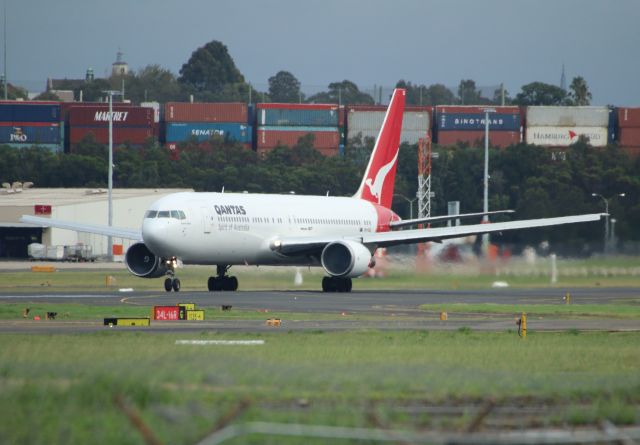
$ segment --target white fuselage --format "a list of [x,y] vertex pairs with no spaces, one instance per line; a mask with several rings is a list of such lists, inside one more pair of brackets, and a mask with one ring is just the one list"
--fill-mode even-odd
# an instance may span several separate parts
[[379,230],[379,219],[375,204],[360,199],[341,197],[222,193],[200,193],[189,192],[169,195],[155,202],[148,211],[142,226],[143,241],[152,252],[164,258],[176,257],[187,264],[243,264],[254,265],[283,264],[317,264],[317,260],[306,256],[297,257],[283,256],[271,248],[271,243],[278,238],[316,238],[329,236],[337,240],[346,237],[352,238]]

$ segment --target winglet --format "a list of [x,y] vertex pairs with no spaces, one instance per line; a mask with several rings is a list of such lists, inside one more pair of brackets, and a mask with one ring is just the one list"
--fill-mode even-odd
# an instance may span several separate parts
[[402,89],[395,89],[381,128],[360,186],[354,197],[366,200],[383,206],[391,209],[399,148],[405,102],[406,90]]

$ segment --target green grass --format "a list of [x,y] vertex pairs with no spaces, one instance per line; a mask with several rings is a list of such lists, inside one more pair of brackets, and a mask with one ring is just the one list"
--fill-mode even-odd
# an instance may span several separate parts
[[[70,303],[52,303],[25,302],[21,303],[0,303],[0,320],[16,320],[23,319],[23,312],[25,308],[30,308],[29,320],[38,314],[43,320],[47,312],[57,312],[57,320],[91,320],[100,321],[104,318],[111,317],[151,317],[152,306],[144,306],[128,304],[105,306],[99,306]],[[334,314],[275,311],[241,310],[222,311],[220,307],[210,307],[200,306],[197,308],[205,310],[205,319],[210,320],[231,320],[235,319],[250,320],[264,320],[268,318],[279,318],[289,320],[334,320],[343,315]],[[377,320],[386,317],[374,315],[352,314],[344,314],[350,320]]]
[[[494,271],[461,272],[455,269],[449,270],[441,270],[425,274],[417,274],[412,270],[390,270],[384,278],[359,278],[354,280],[354,290],[423,289],[439,289],[448,290],[471,289],[489,289],[494,281],[507,281],[510,287],[520,288],[541,287],[553,287],[563,289],[570,287],[640,287],[640,276],[627,275],[609,276],[582,276],[560,277],[559,283],[551,285],[547,276],[539,275],[497,276]],[[150,290],[157,291],[163,290],[163,279],[142,279],[129,274],[122,265],[122,269],[94,270],[60,269],[56,272],[48,273],[24,271],[0,271],[0,292],[5,293],[18,292],[79,291],[112,292],[122,288],[132,288],[138,291]],[[302,269],[304,281],[301,286],[294,286],[294,268],[276,268],[234,267],[231,272],[239,278],[240,290],[317,290],[321,288],[322,272],[321,268]],[[213,273],[212,268],[200,266],[190,266],[177,270],[184,291],[206,290],[207,278]],[[115,285],[106,286],[106,276],[115,277]]]
[[[535,400],[567,406],[552,422],[592,423],[606,418],[624,424],[639,422],[636,406],[640,403],[640,333],[532,333],[523,341],[515,333],[441,332],[399,332],[293,333],[284,331],[262,334],[241,334],[206,332],[195,334],[152,334],[106,330],[98,333],[79,335],[0,335],[0,418],[12,420],[0,422],[0,442],[25,444],[142,443],[141,438],[112,400],[116,394],[123,395],[164,443],[189,444],[197,441],[240,400],[249,400],[251,407],[234,421],[241,422],[253,420],[372,427],[369,411],[372,405],[390,427],[420,429],[421,419],[403,414],[399,407],[424,403],[459,403],[490,398],[498,401]],[[265,339],[265,346],[175,346],[175,339]],[[303,440],[257,437],[253,443],[311,443]],[[248,443],[246,438],[230,443]]]
[[420,310],[431,312],[471,313],[490,314],[519,314],[523,312],[529,315],[537,315],[571,317],[594,317],[625,318],[640,319],[640,305],[614,304],[572,304],[568,305],[560,304],[501,304],[487,303],[477,304],[455,303],[446,304],[425,304],[420,306]]

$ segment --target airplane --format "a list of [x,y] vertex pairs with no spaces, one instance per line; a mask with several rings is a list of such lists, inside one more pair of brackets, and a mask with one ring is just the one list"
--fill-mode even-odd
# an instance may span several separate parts
[[[236,265],[321,266],[326,274],[322,281],[322,291],[327,292],[351,292],[353,278],[361,276],[376,264],[373,255],[377,248],[405,244],[444,240],[472,235],[600,220],[604,213],[494,223],[432,228],[406,228],[420,224],[481,215],[485,213],[403,220],[391,210],[406,92],[402,89],[395,89],[359,188],[353,197],[312,196],[273,194],[186,192],[168,195],[154,202],[146,212],[140,230],[92,225],[26,215],[21,218],[22,222],[135,240],[125,255],[125,265],[133,275],[144,278],[165,277],[164,286],[166,291],[180,291],[181,283],[175,272],[178,263],[216,266],[216,275],[208,278],[207,287],[209,291],[237,291],[239,284],[237,278],[228,274],[230,267]],[[495,211],[487,214],[507,213],[511,211]]]

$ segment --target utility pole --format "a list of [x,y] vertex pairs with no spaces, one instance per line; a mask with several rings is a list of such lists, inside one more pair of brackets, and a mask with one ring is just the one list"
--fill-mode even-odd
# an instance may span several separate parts
[[[485,214],[483,217],[483,223],[489,223],[489,219],[486,213],[489,211],[488,198],[489,176],[489,135],[490,117],[490,113],[494,113],[497,111],[492,108],[484,108],[485,116],[485,136],[484,159],[484,192],[483,211]],[[488,234],[483,234],[483,249],[486,255],[489,242],[489,238]]]
[[[109,139],[108,162],[108,226],[112,228],[113,222],[113,204],[112,200],[113,178],[113,96],[121,92],[114,90],[108,90],[103,92],[109,95],[109,124],[108,129]],[[113,238],[110,234],[108,237],[108,257],[110,261],[113,259]]]
[[6,8],[6,0],[5,0],[4,5],[4,53],[3,57],[4,61],[4,72],[3,76],[4,90],[4,101],[8,100],[8,93],[7,70],[7,24],[6,15],[7,17]]

